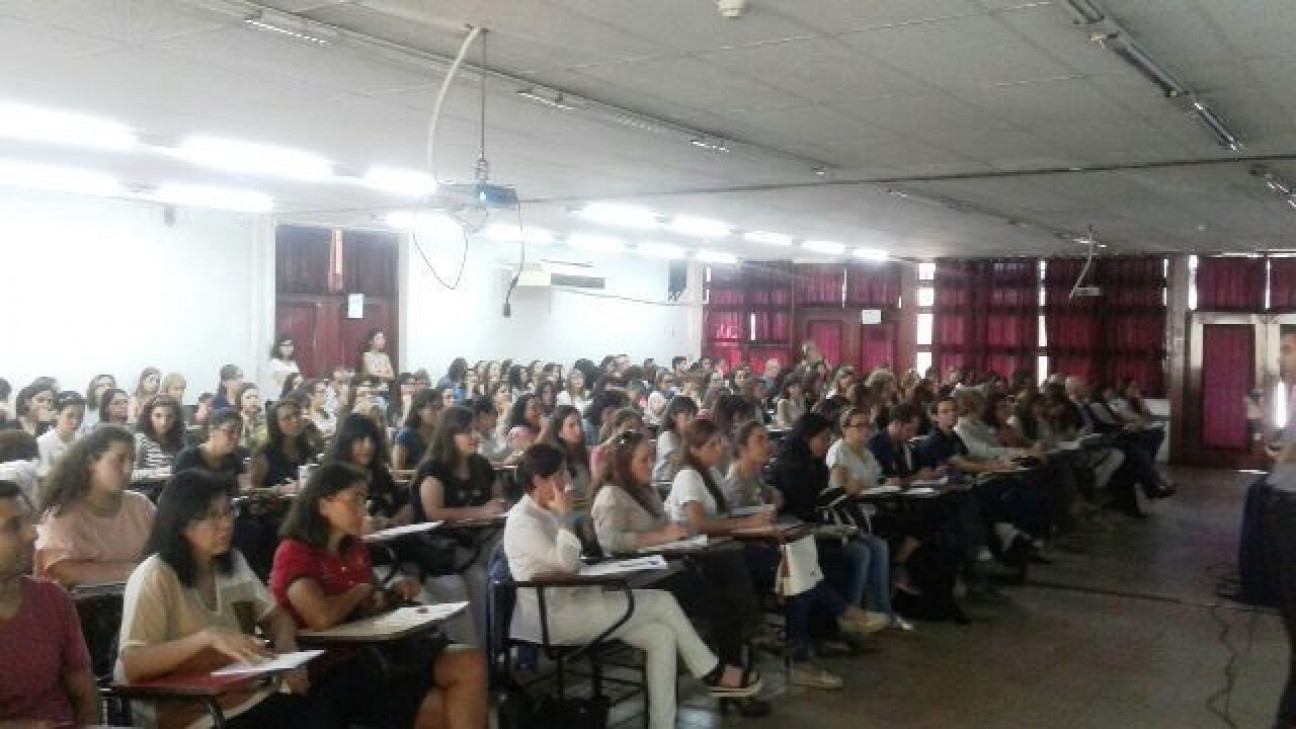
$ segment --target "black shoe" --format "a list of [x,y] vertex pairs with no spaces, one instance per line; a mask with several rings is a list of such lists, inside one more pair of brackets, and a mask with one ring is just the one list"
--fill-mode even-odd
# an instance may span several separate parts
[[740,716],[747,718],[757,718],[769,715],[772,710],[771,703],[753,696],[741,698],[722,698],[719,702],[719,708],[722,716],[727,716],[731,709],[735,710]]

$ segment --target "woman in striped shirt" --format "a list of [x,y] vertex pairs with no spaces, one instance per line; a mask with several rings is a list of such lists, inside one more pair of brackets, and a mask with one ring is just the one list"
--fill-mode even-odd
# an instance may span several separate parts
[[157,395],[146,400],[141,409],[134,436],[135,444],[135,461],[132,481],[140,480],[158,469],[170,469],[178,452],[184,447],[185,430],[183,414],[179,401],[167,395]]

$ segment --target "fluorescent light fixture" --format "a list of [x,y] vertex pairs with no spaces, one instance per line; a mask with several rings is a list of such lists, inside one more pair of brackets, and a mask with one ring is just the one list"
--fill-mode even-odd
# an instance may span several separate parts
[[389,226],[396,229],[413,233],[417,235],[442,236],[462,236],[462,227],[457,220],[446,214],[438,212],[418,211],[394,211],[387,216],[386,221]]
[[529,87],[516,91],[518,96],[547,107],[565,111],[576,110],[576,106],[566,101],[563,92],[553,92],[537,87]]
[[845,250],[845,246],[840,243],[832,241],[812,240],[808,240],[801,243],[805,249],[829,255],[841,255]]
[[852,252],[855,257],[865,260],[883,262],[889,260],[889,254],[884,250],[869,248],[857,248]]
[[288,148],[204,135],[196,135],[183,140],[175,151],[180,157],[198,165],[225,170],[308,181],[321,181],[332,176],[332,165],[325,159],[315,154]]
[[106,119],[56,110],[51,110],[14,103],[0,103],[0,137],[13,138],[69,146],[111,150],[129,150],[137,144],[137,137],[127,126]]
[[317,33],[327,30],[307,20],[292,15],[259,10],[244,18],[244,23],[250,27],[258,30],[270,32],[318,45],[327,45],[331,40]]
[[744,240],[751,242],[768,245],[788,247],[792,245],[793,241],[792,237],[787,235],[776,233],[760,231],[748,231],[743,234]]
[[542,245],[552,243],[553,235],[546,229],[535,227],[528,227],[521,229],[517,225],[507,224],[492,224],[486,228],[483,234],[487,239],[497,242],[508,243],[525,242],[531,244]]
[[682,259],[686,256],[685,250],[681,246],[663,243],[644,242],[637,244],[635,249],[637,253],[647,257],[659,258],[675,260]]
[[614,203],[589,203],[579,210],[579,215],[584,219],[598,223],[625,227],[645,229],[654,227],[658,225],[658,214],[648,209],[637,206]]
[[567,238],[568,245],[574,248],[588,251],[612,253],[624,251],[624,244],[620,239],[609,236],[589,234],[573,234]]
[[711,219],[689,216],[674,216],[671,220],[669,227],[673,231],[682,235],[704,238],[721,238],[729,236],[732,232],[730,226],[723,222]]
[[123,194],[124,188],[116,178],[106,174],[89,170],[0,160],[0,185],[37,189],[97,196],[113,196]]
[[362,179],[363,183],[370,188],[398,195],[413,197],[429,196],[436,192],[437,184],[432,176],[419,170],[381,166],[375,166],[366,171]]
[[1100,7],[1090,0],[1065,0],[1065,4],[1067,8],[1074,15],[1076,24],[1093,24],[1101,22],[1107,17]]
[[701,137],[690,138],[690,144],[699,148],[718,153],[727,154],[730,150],[726,143],[721,139]]
[[159,186],[149,198],[160,202],[183,206],[216,209],[250,213],[264,213],[273,210],[273,200],[269,195],[252,190],[182,183],[164,183]]
[[715,264],[728,265],[736,265],[738,262],[738,257],[731,253],[704,249],[698,249],[695,254],[695,258],[699,261]]

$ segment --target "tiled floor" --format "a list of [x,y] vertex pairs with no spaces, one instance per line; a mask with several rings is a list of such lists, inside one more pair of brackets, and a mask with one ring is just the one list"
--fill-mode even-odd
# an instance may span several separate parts
[[[1232,568],[1243,491],[1255,476],[1230,472],[1178,470],[1179,496],[1150,506],[1152,518],[1141,522],[1113,516],[1111,531],[1094,538],[1086,555],[1059,553],[1057,565],[1033,568],[1031,585],[1004,589],[1010,600],[1003,603],[966,603],[976,622],[969,626],[925,622],[913,636],[883,635],[880,653],[824,662],[847,681],[844,691],[828,692],[781,688],[775,680],[767,691],[776,704],[774,715],[761,720],[722,719],[692,680],[681,679],[681,727],[710,727],[726,725],[791,726],[798,729],[884,727],[956,729],[960,727],[1055,727],[1105,729],[1228,726],[1206,708],[1207,698],[1224,688],[1229,653],[1219,637],[1224,626],[1238,652],[1229,712],[1237,727],[1268,727],[1286,671],[1286,642],[1277,616],[1243,611],[1232,605],[1214,609],[1214,576]],[[632,707],[622,706],[615,714],[624,728],[642,726]],[[767,676],[779,670],[772,664],[763,667]]]

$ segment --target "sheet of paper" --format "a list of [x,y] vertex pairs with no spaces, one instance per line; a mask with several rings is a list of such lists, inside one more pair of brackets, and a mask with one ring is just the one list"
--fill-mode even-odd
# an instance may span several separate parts
[[861,495],[866,496],[876,496],[896,493],[901,491],[900,487],[893,485],[880,485],[878,486],[864,489],[861,491]]
[[690,538],[639,549],[638,552],[647,554],[664,551],[695,549],[705,548],[709,542],[706,534],[700,534]]
[[1082,446],[1080,441],[1061,441],[1057,443],[1056,450],[1061,451],[1075,451],[1080,450]]
[[904,490],[904,495],[917,497],[918,496],[928,496],[935,495],[939,492],[934,488],[923,486],[912,487],[905,491]]
[[393,527],[365,535],[364,540],[368,542],[389,540],[400,536],[425,532],[435,529],[443,523],[442,521],[434,521],[402,526]]
[[401,607],[386,613],[346,623],[322,631],[300,630],[299,635],[305,637],[361,638],[401,633],[426,624],[444,621],[458,614],[467,608],[468,602],[452,602],[421,606]]
[[213,676],[257,675],[290,670],[299,668],[325,652],[322,650],[306,650],[289,653],[279,654],[272,659],[259,663],[237,662],[212,672]]
[[653,569],[665,569],[670,566],[662,555],[651,555],[642,557],[619,560],[610,560],[591,565],[585,565],[581,567],[580,574],[584,576],[598,576],[618,574]]
[[911,493],[920,488],[924,488],[930,490],[946,485],[949,479],[943,477],[935,480],[916,480],[909,483],[911,488],[907,491]]
[[762,504],[762,505],[734,508],[730,510],[730,516],[736,518],[759,514],[773,512],[775,507],[771,504]]

